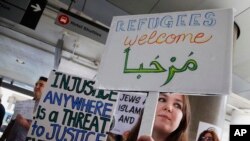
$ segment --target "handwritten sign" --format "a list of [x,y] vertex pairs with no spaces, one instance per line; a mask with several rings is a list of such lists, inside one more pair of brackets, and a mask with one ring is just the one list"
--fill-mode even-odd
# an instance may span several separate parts
[[15,119],[17,115],[18,114],[22,115],[24,118],[32,120],[31,119],[33,118],[33,114],[35,103],[35,101],[33,100],[27,100],[23,101],[17,101],[15,104],[14,113],[12,117],[12,119]]
[[144,108],[144,104],[146,100],[147,94],[145,93],[126,92],[119,92],[119,96],[118,96],[116,108],[114,114],[114,125],[112,129],[111,130],[112,133],[120,135],[123,135],[124,132],[129,131],[132,129],[137,122],[140,116],[142,116],[142,112]]
[[229,94],[231,87],[232,59],[233,16],[233,9],[220,9],[218,10],[211,10],[191,11],[167,13],[141,15],[121,16],[114,17],[111,26],[106,45],[106,49],[102,59],[97,78],[96,87],[101,89],[147,91],[176,92],[215,94]]
[[28,134],[27,140],[45,140],[56,141],[61,140],[90,141],[99,141],[106,140],[107,133],[105,132],[109,131],[112,115],[117,96],[117,93],[113,91],[96,90],[93,86],[95,82],[90,80],[75,76],[58,72],[51,72],[45,92],[44,92],[40,101],[33,121]]

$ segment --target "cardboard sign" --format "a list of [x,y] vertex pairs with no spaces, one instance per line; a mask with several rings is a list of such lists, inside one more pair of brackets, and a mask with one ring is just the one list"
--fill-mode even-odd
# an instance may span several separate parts
[[180,92],[204,94],[229,94],[231,91],[232,59],[233,17],[233,9],[221,9],[219,10],[211,10],[191,11],[167,13],[140,15],[122,16],[114,17],[112,23],[106,44],[106,49],[101,61],[96,83],[96,87],[101,89],[145,91],[176,92]]
[[122,135],[127,131],[131,130],[135,125],[137,123],[138,119],[142,114],[146,100],[147,94],[145,93],[126,92],[119,92],[119,95],[117,101],[116,107],[114,112],[113,127],[111,130],[111,132],[115,134]]
[[107,133],[105,132],[109,131],[112,115],[112,114],[117,97],[117,93],[113,91],[96,90],[93,86],[95,82],[90,80],[75,76],[59,72],[51,72],[49,79],[46,86],[45,91],[42,96],[32,122],[28,135],[27,140],[51,140],[49,141],[68,140],[95,141],[106,140]]

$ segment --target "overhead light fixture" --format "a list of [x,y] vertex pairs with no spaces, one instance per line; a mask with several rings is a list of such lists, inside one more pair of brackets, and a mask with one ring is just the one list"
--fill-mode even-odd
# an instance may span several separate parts
[[18,58],[17,57],[16,62],[20,64],[24,64],[26,63],[22,60]]

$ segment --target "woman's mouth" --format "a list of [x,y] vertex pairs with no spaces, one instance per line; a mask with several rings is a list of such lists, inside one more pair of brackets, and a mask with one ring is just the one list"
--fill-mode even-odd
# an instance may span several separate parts
[[168,116],[163,114],[159,114],[158,117],[161,117],[168,120],[170,120],[172,119]]

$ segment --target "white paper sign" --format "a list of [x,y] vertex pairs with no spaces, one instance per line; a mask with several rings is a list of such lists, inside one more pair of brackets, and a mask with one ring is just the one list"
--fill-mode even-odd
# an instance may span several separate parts
[[144,105],[146,101],[147,93],[143,93],[127,92],[119,92],[119,95],[117,101],[116,107],[114,113],[114,125],[112,129],[111,128],[111,132],[115,134],[122,135],[127,131],[129,131],[136,125],[139,118],[142,114],[144,107]]
[[35,101],[33,100],[26,100],[24,101],[17,101],[15,104],[14,113],[12,117],[12,119],[15,119],[17,115],[18,114],[22,115],[25,118],[31,120],[33,119],[33,114],[35,103]]
[[191,11],[153,14],[122,16],[114,17],[110,29],[109,35],[106,43],[106,47],[97,76],[96,87],[101,89],[122,90],[176,92],[215,94],[229,94],[231,90],[232,56],[233,28],[233,9],[220,9],[218,10],[211,10]]
[[44,92],[42,96],[34,116],[35,117],[29,130],[27,140],[31,140],[35,139],[49,141],[67,140],[68,141],[72,140],[79,141],[97,141],[106,140],[107,134],[109,130],[113,112],[115,105],[117,97],[117,92],[111,91],[98,90],[93,87],[95,82],[90,80],[73,75],[53,71],[50,75]]

